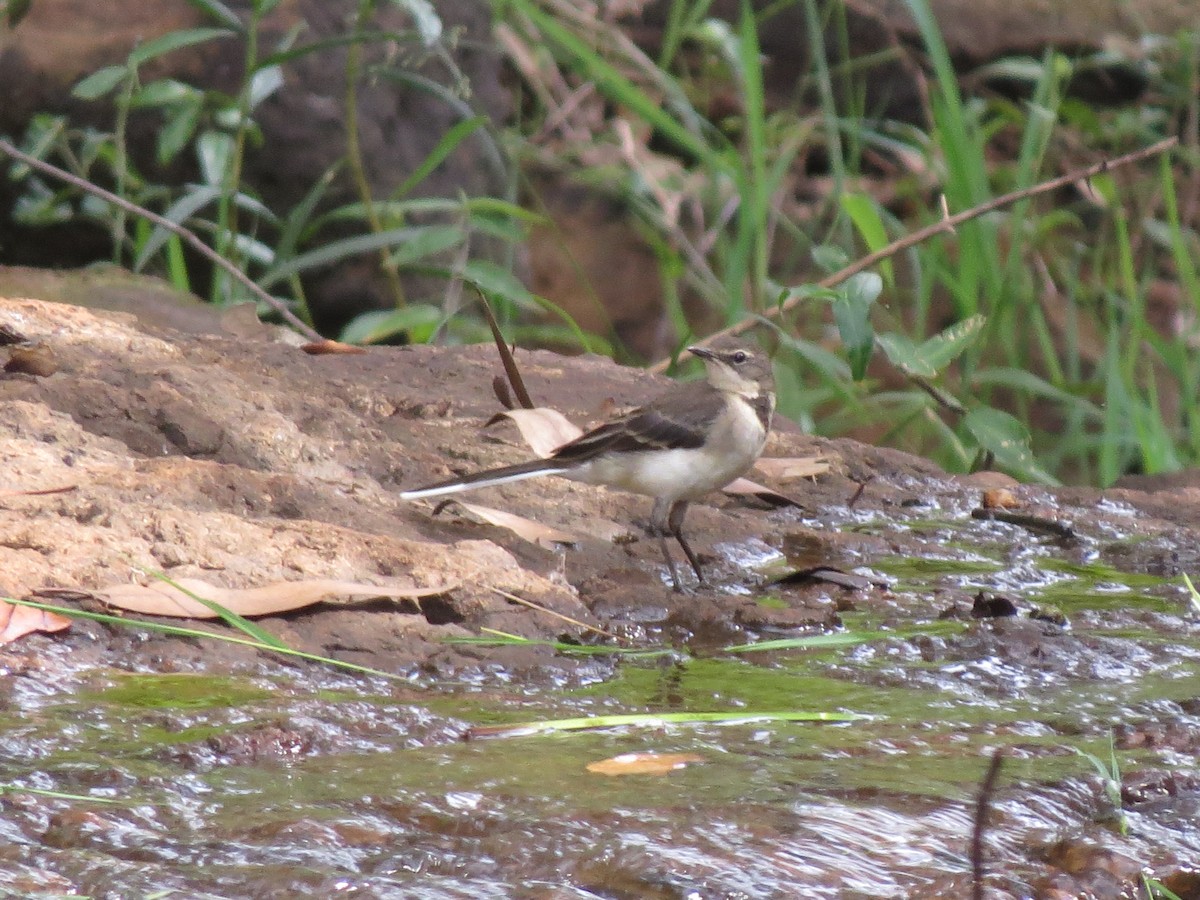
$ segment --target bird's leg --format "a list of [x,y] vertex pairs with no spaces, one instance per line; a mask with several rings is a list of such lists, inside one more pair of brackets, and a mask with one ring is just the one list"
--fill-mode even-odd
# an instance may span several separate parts
[[684,519],[688,506],[687,501],[677,501],[671,508],[668,520],[668,525],[671,533],[677,540],[684,552],[696,575],[699,583],[704,584],[705,580],[698,559],[684,538],[682,528]]
[[[650,530],[658,536],[663,555],[670,573],[675,592],[682,592],[682,587],[666,541],[666,534],[675,532],[672,526],[675,506],[679,504],[673,504],[659,497],[655,502],[651,515]],[[685,549],[691,559],[690,550]]]

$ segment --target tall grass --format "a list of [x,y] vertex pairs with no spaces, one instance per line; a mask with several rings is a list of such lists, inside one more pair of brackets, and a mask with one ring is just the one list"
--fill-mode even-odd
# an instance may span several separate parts
[[[991,461],[1026,478],[1111,483],[1125,473],[1167,471],[1197,462],[1200,453],[1193,315],[1196,297],[1194,201],[1181,213],[1179,180],[1196,185],[1196,102],[1183,84],[1163,80],[1152,93],[1164,104],[1130,128],[1127,110],[1086,108],[1066,93],[1080,62],[1048,49],[1040,59],[998,60],[995,71],[1024,88],[1018,98],[985,91],[964,93],[928,1],[906,0],[924,45],[930,118],[928,130],[870,117],[863,107],[862,66],[837,54],[848,45],[844,17],[810,0],[783,1],[755,14],[747,3],[730,23],[710,20],[708,2],[672,2],[656,64],[637,54],[614,28],[571,18],[560,0],[495,0],[497,17],[555,58],[560,75],[570,84],[591,84],[618,117],[637,119],[652,137],[648,148],[687,167],[701,218],[672,221],[642,187],[635,166],[580,176],[627,200],[673,275],[724,323],[763,314],[782,299],[804,297],[796,312],[779,322],[781,410],[815,431],[881,439],[930,456],[956,471]],[[1157,176],[1105,176],[1075,196],[1031,199],[974,220],[879,267],[880,282],[852,281],[829,292],[810,287],[816,275],[941,217],[937,196],[955,213],[1079,165],[1147,144],[1186,122],[1191,152],[1163,160]],[[758,34],[781,8],[801,4],[811,52],[810,97],[782,107],[766,103]],[[736,122],[709,120],[689,98],[705,96],[695,56],[722,60],[737,98]],[[828,160],[828,202],[812,205],[803,221],[793,196],[803,160]],[[1162,73],[1196,81],[1196,34],[1159,44]],[[892,180],[899,194],[888,206],[871,193],[864,158],[883,156],[912,173]],[[1179,327],[1165,329],[1152,318],[1147,292],[1166,275],[1179,289]],[[591,135],[597,147],[616,139],[603,126]],[[688,326],[682,306],[672,311],[676,324]],[[894,209],[924,209],[902,221]]]

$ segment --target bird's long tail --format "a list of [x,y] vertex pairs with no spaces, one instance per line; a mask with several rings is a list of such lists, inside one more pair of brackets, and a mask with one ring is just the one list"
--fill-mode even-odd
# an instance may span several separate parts
[[423,487],[401,492],[400,499],[412,500],[461,492],[543,476],[557,474],[566,471],[569,467],[553,460],[532,460],[527,462],[484,471],[444,481]]

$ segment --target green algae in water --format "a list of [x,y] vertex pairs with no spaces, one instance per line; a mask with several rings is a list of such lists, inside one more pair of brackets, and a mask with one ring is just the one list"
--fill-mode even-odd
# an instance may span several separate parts
[[1128,588],[1146,588],[1175,583],[1175,579],[1141,573],[1129,573],[1108,565],[1096,562],[1080,563],[1052,558],[1046,558],[1039,561],[1040,567],[1047,570],[1075,576],[1077,579],[1095,584],[1102,583],[1109,583],[1122,585]]
[[239,708],[271,699],[272,693],[247,683],[244,679],[198,674],[122,674],[115,676],[116,684],[101,691],[81,693],[80,699],[103,705],[115,705],[151,709],[183,709],[187,710]]
[[871,567],[883,573],[903,580],[924,582],[942,576],[956,576],[989,575],[1002,571],[1003,565],[989,560],[972,560],[926,557],[894,556],[872,561]]

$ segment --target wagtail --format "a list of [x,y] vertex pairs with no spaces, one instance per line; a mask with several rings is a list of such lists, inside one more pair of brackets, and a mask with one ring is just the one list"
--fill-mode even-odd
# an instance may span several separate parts
[[705,361],[707,380],[680,384],[645,406],[593,429],[556,449],[549,457],[480,472],[401,493],[400,498],[410,500],[459,492],[547,475],[556,475],[585,483],[616,488],[655,497],[650,526],[659,539],[675,591],[683,590],[665,538],[669,533],[677,540],[701,584],[705,582],[699,561],[685,539],[682,526],[689,503],[730,483],[747,471],[760,456],[770,428],[775,405],[774,382],[770,360],[746,348],[712,349],[696,346],[688,351]]

